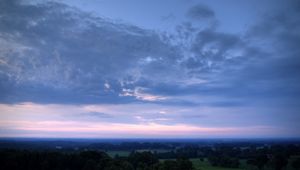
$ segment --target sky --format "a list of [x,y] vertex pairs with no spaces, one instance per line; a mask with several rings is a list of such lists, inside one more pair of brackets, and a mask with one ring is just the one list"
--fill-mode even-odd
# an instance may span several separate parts
[[0,137],[92,138],[296,138],[300,137],[300,3],[296,0],[253,0],[249,1],[233,0],[163,0],[84,0],[0,0]]

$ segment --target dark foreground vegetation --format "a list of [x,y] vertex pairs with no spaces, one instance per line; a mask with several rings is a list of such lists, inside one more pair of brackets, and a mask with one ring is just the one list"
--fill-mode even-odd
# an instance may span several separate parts
[[243,169],[248,170],[300,170],[300,144],[296,141],[253,141],[249,142],[243,141],[178,141],[149,141],[128,142],[88,141],[42,141],[30,140],[22,141],[0,140],[0,169],[3,170],[235,170],[239,170]]
[[27,151],[5,150],[7,151],[1,151],[0,161],[1,169],[4,170],[192,170],[193,168],[192,162],[187,159],[167,160],[169,161],[159,162],[158,158],[150,152],[144,152],[140,153],[138,152],[130,154],[128,157],[117,157],[113,158],[109,157],[106,153],[102,152],[90,151],[85,151],[77,153],[47,152]]

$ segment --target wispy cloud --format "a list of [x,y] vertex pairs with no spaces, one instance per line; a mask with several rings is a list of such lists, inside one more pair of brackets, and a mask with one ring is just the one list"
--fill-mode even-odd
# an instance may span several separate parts
[[120,96],[132,96],[139,100],[146,101],[158,101],[165,100],[169,97],[163,96],[150,94],[146,92],[143,92],[146,90],[140,87],[136,87],[134,90],[128,89],[122,89],[122,94],[121,92]]

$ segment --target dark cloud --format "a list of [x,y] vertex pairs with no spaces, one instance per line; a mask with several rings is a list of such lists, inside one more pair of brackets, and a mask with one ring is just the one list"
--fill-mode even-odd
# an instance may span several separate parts
[[270,94],[270,96],[280,96],[284,99],[288,99],[290,102],[300,97],[300,89],[298,85],[300,84],[300,79],[298,75],[300,71],[300,49],[297,47],[300,42],[300,18],[299,20],[300,11],[295,10],[294,1],[287,1],[292,3],[286,7],[287,8],[267,15],[267,17],[261,19],[246,35],[249,42],[255,43],[266,51],[268,55],[261,56],[261,59],[245,68],[245,72],[241,75],[250,79],[253,80],[253,87],[258,91],[264,90]]
[[186,16],[192,19],[199,20],[206,19],[210,19],[215,17],[215,14],[213,10],[211,10],[208,6],[201,4],[197,4],[199,5],[196,5],[192,7],[187,11]]
[[[140,62],[150,56],[154,59],[158,57],[171,61],[172,57],[177,56],[172,48],[160,40],[159,36],[152,31],[144,30],[134,26],[116,23],[96,17],[59,3],[45,3],[36,5],[32,5],[15,1],[2,1],[0,6],[1,10],[0,29],[1,33],[0,42],[2,46],[1,51],[1,82],[2,102],[15,102],[30,101],[42,103],[63,102],[72,103],[123,102],[132,100],[132,98],[123,99],[118,96],[122,90],[120,81],[131,74],[130,69],[139,66]],[[103,88],[105,83],[109,84],[110,90]]]
[[[178,26],[177,34],[164,37],[155,32],[97,17],[60,3],[46,3],[35,5],[25,4],[18,1],[2,1],[0,8],[0,53],[0,80],[1,102],[12,103],[29,101],[40,103],[66,103],[70,104],[93,103],[118,103],[139,102],[191,106],[236,107],[259,101],[273,100],[278,98],[277,102],[297,104],[300,92],[299,79],[300,65],[298,44],[300,44],[299,25],[299,12],[293,8],[287,13],[277,12],[265,17],[244,35],[222,32],[215,27],[206,27],[202,29],[194,27],[192,23],[184,23]],[[191,8],[187,15],[193,19],[206,18],[214,18],[214,12],[203,5],[198,5]],[[186,95],[211,96],[218,98],[213,100],[204,102],[186,98],[180,99],[175,97]],[[145,95],[153,95],[159,99],[167,96],[166,100],[146,101]]]
[[193,43],[191,47],[191,51],[195,54],[195,57],[188,59],[186,63],[187,67],[192,69],[201,68],[200,72],[204,69],[211,69],[220,66],[220,63],[227,61],[236,59],[243,56],[244,51],[248,49],[247,48],[244,43],[239,36],[227,33],[218,32],[213,29],[208,29],[198,32]]
[[[186,68],[190,74],[200,78],[204,78],[208,82],[192,85],[187,85],[183,84],[179,85],[163,84],[159,84],[153,88],[153,94],[178,95],[190,95],[197,94],[207,96],[225,97],[227,101],[223,102],[214,101],[203,105],[220,106],[234,106],[253,105],[260,103],[266,106],[270,106],[274,105],[288,107],[299,107],[300,88],[299,87],[300,80],[298,75],[300,71],[300,52],[298,46],[300,43],[300,36],[299,32],[300,28],[299,12],[293,7],[289,5],[289,12],[277,11],[269,14],[258,22],[244,35],[239,35],[216,31],[215,28],[204,29],[196,32],[194,40],[188,48],[193,53],[182,62],[183,68]],[[199,101],[199,105],[204,104]]]

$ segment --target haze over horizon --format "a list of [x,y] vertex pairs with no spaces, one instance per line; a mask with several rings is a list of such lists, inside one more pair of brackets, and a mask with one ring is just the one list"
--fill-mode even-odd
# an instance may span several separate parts
[[139,0],[51,0],[0,0],[0,137],[79,138],[279,138],[300,137],[300,14],[300,3],[296,0],[253,0],[249,1],[227,0],[221,2],[217,0],[153,0],[149,1]]

